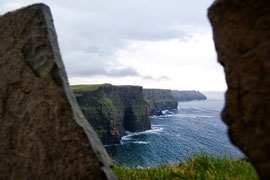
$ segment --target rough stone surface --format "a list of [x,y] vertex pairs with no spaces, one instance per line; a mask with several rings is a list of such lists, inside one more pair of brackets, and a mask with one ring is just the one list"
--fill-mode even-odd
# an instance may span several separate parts
[[84,85],[72,86],[78,103],[87,119],[93,127],[99,136],[103,144],[119,144],[121,139],[125,134],[125,130],[132,132],[139,132],[147,130],[151,128],[149,115],[147,103],[144,100],[142,91],[142,87],[138,86],[116,86],[109,84],[103,84],[99,85]]
[[218,55],[219,62],[224,66],[228,88],[226,95],[226,105],[223,111],[222,117],[229,127],[229,134],[232,142],[236,145],[248,156],[256,169],[261,179],[270,179],[270,87],[270,1],[256,0],[217,0],[209,9],[208,15],[213,27],[215,44]]
[[68,84],[65,71],[57,43],[57,39],[50,11],[46,5],[40,4],[36,4],[4,15],[0,17],[0,120],[1,124],[0,129],[0,179],[116,179],[110,168],[111,162],[107,154],[92,128],[82,114],[77,104]]
[[143,89],[143,95],[148,104],[149,108],[149,114],[152,115],[157,115],[161,112],[160,111],[173,109],[177,109],[178,104],[177,100],[173,97],[172,91],[168,89]]

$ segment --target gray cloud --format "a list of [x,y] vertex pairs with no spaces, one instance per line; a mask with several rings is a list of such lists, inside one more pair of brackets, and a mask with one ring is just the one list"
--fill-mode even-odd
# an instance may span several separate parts
[[150,75],[145,75],[147,76],[142,76],[142,79],[150,81],[154,81],[158,82],[165,81],[171,81],[172,79],[170,77],[166,76],[163,75],[156,78],[154,78],[154,77]]
[[107,74],[108,76],[117,77],[135,76],[142,76],[132,67],[129,66],[124,68],[118,69],[114,69],[110,71],[107,72]]
[[149,80],[154,81],[154,80],[153,76],[147,75],[142,77],[144,80]]
[[124,66],[119,63],[118,62],[115,58],[114,56],[106,55],[100,55],[96,52],[86,51],[73,51],[75,52],[70,52],[65,55],[64,58],[66,61],[70,66],[66,66],[68,74],[72,77],[83,77],[102,76],[121,77],[132,76],[136,76],[140,77],[141,76],[137,71],[136,69],[130,66]]
[[157,81],[171,81],[172,79],[170,77],[166,76],[159,76],[157,79]]
[[[186,40],[190,35],[191,31],[196,31],[196,29],[209,29],[207,20],[205,17],[207,8],[213,0],[165,0],[146,0],[119,0],[115,1],[97,0],[83,1],[85,0],[76,0],[76,3],[72,0],[44,0],[40,2],[48,4],[52,11],[62,53],[69,77],[88,76],[95,76],[99,75],[116,77],[131,76],[139,76],[146,80],[165,81],[171,79],[162,75],[156,79],[149,75],[145,76],[139,74],[136,69],[130,66],[125,66],[118,62],[115,53],[117,50],[125,48],[128,41],[138,40],[149,41],[156,41],[174,39]],[[1,0],[0,5],[0,13],[4,13],[8,11],[40,1],[41,0]]]

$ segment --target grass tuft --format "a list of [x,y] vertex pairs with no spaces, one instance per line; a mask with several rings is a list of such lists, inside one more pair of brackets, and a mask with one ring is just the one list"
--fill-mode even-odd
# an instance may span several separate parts
[[176,179],[243,179],[247,180],[250,179],[254,180],[259,179],[256,172],[250,163],[245,158],[238,160],[234,159],[230,157],[218,157],[213,155],[209,155],[205,153],[198,153],[192,155],[188,157],[183,161],[181,161],[177,164],[171,164],[165,165],[163,164],[149,167],[139,168],[133,166],[131,167],[126,167],[115,163],[113,169],[114,173],[117,175],[120,180],[141,180]]

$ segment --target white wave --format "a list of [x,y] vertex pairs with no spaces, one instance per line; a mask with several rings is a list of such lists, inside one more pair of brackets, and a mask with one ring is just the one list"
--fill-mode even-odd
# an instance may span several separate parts
[[203,115],[189,114],[169,114],[165,116],[170,117],[175,117],[190,118],[210,118],[213,116]]
[[131,138],[125,137],[126,138],[122,138],[121,141],[121,145],[128,144],[132,144],[130,143],[135,144],[148,144],[151,142],[142,141],[138,141]]
[[203,115],[197,115],[187,114],[184,116],[192,118],[210,118],[213,116]]
[[172,112],[178,110],[176,109],[172,109],[170,110],[164,110],[162,111],[163,115],[172,114],[175,112]]
[[149,144],[149,142],[141,141],[136,141],[135,135],[136,136],[144,134],[157,134],[163,131],[163,128],[159,127],[152,127],[152,129],[141,132],[137,132],[133,133],[133,132],[126,131],[124,132],[128,135],[122,137],[121,140],[121,145],[126,144],[132,143],[141,144]]
[[164,128],[158,127],[153,127],[152,129],[144,131],[145,132],[141,132],[138,134],[154,134],[158,133],[163,132]]
[[151,127],[164,127],[169,125],[151,125]]
[[205,115],[201,115],[200,117],[211,118],[212,116]]
[[121,141],[125,140],[123,141],[129,141],[134,139],[133,135],[134,136],[135,136],[134,133],[131,133],[127,135],[122,137],[121,140]]
[[164,110],[163,109],[162,114],[166,114],[170,111],[168,110]]
[[131,143],[138,144],[149,144],[151,142],[141,141],[134,141]]
[[122,140],[124,137],[124,139],[126,138],[130,138],[130,137],[139,135],[144,134],[153,134],[158,133],[163,131],[165,129],[158,127],[153,127],[149,130],[148,130],[141,132],[136,132],[132,133],[134,132],[125,131],[127,135],[123,137],[122,136]]

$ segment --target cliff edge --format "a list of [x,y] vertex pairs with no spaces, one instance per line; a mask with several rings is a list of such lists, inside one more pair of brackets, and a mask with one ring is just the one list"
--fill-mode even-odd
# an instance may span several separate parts
[[206,96],[198,91],[186,91],[172,90],[172,93],[174,97],[177,101],[185,101],[200,100],[206,100],[207,98]]
[[160,111],[172,109],[177,109],[178,104],[177,100],[173,97],[171,90],[161,89],[143,89],[143,94],[144,98],[148,104],[149,108],[149,114],[152,115],[160,115]]
[[125,135],[125,131],[135,132],[139,132],[147,130],[151,128],[147,104],[144,100],[142,92],[142,87],[138,86],[116,86],[109,84],[102,84],[100,85],[84,85],[72,86],[75,95],[78,103],[85,116],[90,123],[92,125],[99,136],[103,144],[119,144],[121,139]]

